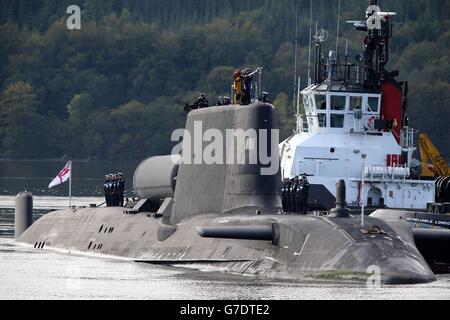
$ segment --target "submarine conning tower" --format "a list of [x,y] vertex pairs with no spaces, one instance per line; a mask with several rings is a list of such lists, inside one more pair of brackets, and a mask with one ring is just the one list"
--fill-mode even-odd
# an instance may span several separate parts
[[280,187],[281,181],[279,169],[278,133],[274,107],[267,103],[256,102],[245,106],[234,105],[204,108],[192,111],[188,115],[183,141],[181,158],[174,195],[174,200],[170,222],[174,225],[187,217],[200,214],[238,213],[243,209],[254,208],[254,212],[258,211],[262,214],[271,214],[278,213],[281,209]]

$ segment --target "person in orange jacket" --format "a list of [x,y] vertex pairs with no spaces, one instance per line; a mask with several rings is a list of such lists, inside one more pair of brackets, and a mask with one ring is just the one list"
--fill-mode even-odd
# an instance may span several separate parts
[[233,75],[233,90],[234,94],[233,101],[234,104],[240,104],[241,102],[243,86],[241,74],[240,70],[236,69]]

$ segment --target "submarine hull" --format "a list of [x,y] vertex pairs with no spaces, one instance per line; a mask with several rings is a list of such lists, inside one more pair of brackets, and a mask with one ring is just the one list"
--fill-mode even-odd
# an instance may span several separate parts
[[[416,247],[408,224],[401,221],[385,221],[367,217],[366,226],[376,226],[380,233],[368,233],[361,230],[360,221],[350,216],[342,217],[305,216],[281,214],[281,176],[279,167],[277,122],[274,107],[267,103],[258,102],[245,106],[234,105],[199,109],[189,112],[184,133],[182,155],[177,173],[175,190],[167,195],[158,209],[148,209],[138,203],[134,208],[90,208],[52,212],[42,217],[17,240],[27,243],[39,250],[49,248],[67,252],[111,256],[142,262],[179,265],[267,277],[300,280],[304,278],[377,282],[384,283],[421,283],[435,280],[435,276]],[[210,146],[210,139],[197,139],[198,126],[204,132],[214,133],[216,142],[225,137],[227,143],[217,147],[214,155],[225,154],[227,160],[212,163],[202,162],[201,156]],[[151,176],[137,176],[144,191],[150,186],[164,185],[173,180],[171,170],[163,170],[169,179],[150,181]],[[152,169],[141,172],[157,172],[158,168]],[[265,161],[269,153],[271,161]]]
[[[339,281],[368,281],[375,267],[380,271],[380,282],[387,284],[412,283],[421,283],[435,281],[435,276],[415,246],[409,226],[402,222],[394,222],[389,225],[379,220],[368,218],[367,224],[376,225],[383,230],[383,234],[365,234],[359,231],[359,220],[352,218],[345,219],[309,216],[289,215],[276,215],[258,216],[243,212],[231,215],[206,214],[190,217],[177,225],[177,230],[164,241],[159,241],[156,236],[163,223],[162,219],[150,214],[126,214],[122,208],[90,208],[73,211],[69,210],[52,212],[42,217],[17,240],[33,246],[36,250],[53,249],[70,253],[82,253],[107,257],[112,256],[141,262],[189,266],[201,269],[213,270],[283,279],[301,280],[309,278]],[[198,227],[211,227],[220,228],[232,226],[275,226],[273,238],[264,240],[213,238],[202,237],[198,231]]]
[[417,247],[433,271],[438,274],[446,274],[450,273],[450,256],[445,248],[450,246],[450,215],[428,213],[412,211],[393,210],[385,209],[380,209],[371,214],[372,217],[384,220],[389,222],[398,220],[408,222],[411,226],[414,237],[415,243]]

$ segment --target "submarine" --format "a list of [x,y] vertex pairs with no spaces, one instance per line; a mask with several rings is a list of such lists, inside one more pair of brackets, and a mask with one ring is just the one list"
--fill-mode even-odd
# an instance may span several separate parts
[[[332,197],[322,194],[319,200],[327,201],[331,210],[303,215],[282,211],[281,186],[282,177],[293,172],[295,158],[282,146],[280,151],[275,107],[263,99],[255,99],[248,105],[230,104],[198,109],[189,112],[179,149],[168,155],[148,158],[137,167],[133,180],[133,188],[138,196],[138,201],[129,203],[124,207],[106,207],[74,208],[49,212],[32,224],[30,217],[18,217],[17,241],[39,250],[55,250],[66,253],[123,259],[144,263],[159,264],[281,279],[296,280],[311,279],[320,280],[369,282],[378,271],[380,284],[408,284],[432,282],[436,279],[435,273],[448,273],[450,262],[444,248],[450,244],[450,231],[411,227],[411,223],[433,224],[440,227],[449,225],[442,219],[430,222],[430,217],[421,212],[390,209],[379,209],[367,217],[355,215],[347,207],[347,194],[351,205],[355,200],[355,185],[334,164],[330,167],[334,175],[326,180],[326,189],[333,193]],[[344,92],[339,95],[350,100],[354,94],[359,102],[375,101],[379,112],[382,94],[373,91],[373,84],[382,78],[372,75],[369,82],[372,91]],[[343,109],[328,108],[335,93],[327,88],[318,93],[326,97],[323,111],[308,114],[314,118],[320,114],[328,119],[345,117]],[[306,106],[315,104],[316,85],[323,82],[321,76],[326,66],[316,62],[316,84],[303,92]],[[387,136],[394,146],[388,155],[400,153],[400,148],[390,130],[380,135],[379,128],[368,128],[363,131],[376,140]],[[320,130],[307,134],[325,133],[324,124],[314,122],[307,128]],[[367,63],[372,63],[375,44],[366,49]],[[365,122],[380,120],[380,114],[363,114]],[[389,19],[383,21],[386,40],[390,37]],[[401,108],[401,95],[396,90],[395,109]],[[342,123],[332,128],[334,136],[345,129]],[[349,114],[360,122],[361,111]],[[376,31],[369,31],[369,36],[380,41]],[[299,149],[295,156],[305,157],[305,150]],[[378,69],[383,71],[385,61],[380,59]],[[322,57],[319,40],[317,56]],[[356,136],[362,133],[352,130],[351,135]],[[330,61],[331,71],[338,68]],[[384,42],[380,42],[378,48],[386,47]],[[378,1],[370,1],[370,5],[376,5]],[[379,153],[381,159],[386,154]]]
[[[282,211],[280,162],[278,150],[277,120],[274,105],[256,100],[247,105],[234,104],[197,109],[188,113],[180,151],[171,155],[152,157],[142,162],[136,169],[133,180],[134,189],[140,198],[132,206],[116,207],[74,208],[50,212],[44,215],[17,237],[17,241],[38,250],[55,250],[66,253],[124,259],[137,262],[228,272],[242,275],[299,281],[304,279],[365,282],[370,281],[375,269],[379,271],[379,279],[381,284],[408,284],[432,282],[437,278],[415,243],[415,235],[407,222],[397,218],[387,219],[368,216],[362,224],[359,218],[350,214],[345,202],[345,182],[341,179],[337,184],[336,207],[329,212],[301,215]],[[211,144],[219,141],[219,135],[237,143],[218,144],[213,155],[223,152],[229,161],[201,161],[200,155],[210,152]],[[194,131],[201,126],[205,136],[212,132],[208,139],[199,139]],[[237,135],[229,132],[242,132],[247,134],[239,144]],[[259,152],[265,144],[267,153]],[[252,131],[266,133],[250,135]]]

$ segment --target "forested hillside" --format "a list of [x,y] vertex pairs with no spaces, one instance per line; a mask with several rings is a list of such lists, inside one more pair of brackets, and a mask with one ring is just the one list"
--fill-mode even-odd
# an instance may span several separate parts
[[[298,56],[298,71],[302,79],[306,79],[309,33],[309,0],[97,0],[0,0],[0,158],[56,158],[66,155],[80,159],[141,159],[147,156],[171,152],[170,135],[173,129],[183,127],[185,118],[184,103],[191,102],[202,91],[213,104],[220,95],[229,93],[233,67],[264,67],[263,84],[279,112],[284,138],[295,128],[293,101],[294,55]],[[410,80],[410,117],[413,127],[428,133],[445,157],[450,160],[450,141],[448,133],[450,91],[450,1],[426,0],[380,0],[381,8],[397,12],[389,69],[400,69],[399,80]],[[341,0],[340,44],[348,37],[350,54],[354,56],[361,51],[362,34],[356,33],[344,21],[364,18],[367,0]],[[338,6],[338,0],[315,0],[313,6],[314,20],[331,34],[325,46],[335,47]],[[81,30],[68,30],[66,26],[66,7],[77,3],[81,9]],[[299,50],[294,53],[296,10],[298,4]]]

